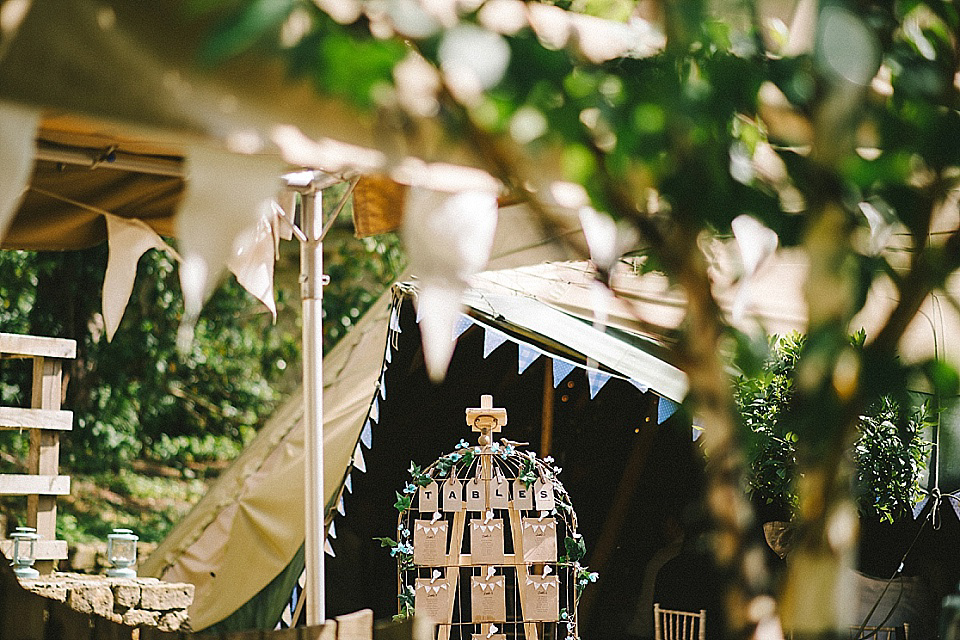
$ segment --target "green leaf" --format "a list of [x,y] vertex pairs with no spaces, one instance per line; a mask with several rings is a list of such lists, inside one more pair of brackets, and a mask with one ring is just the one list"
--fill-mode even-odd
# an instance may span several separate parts
[[567,536],[564,541],[564,545],[570,562],[576,562],[582,559],[586,554],[586,546],[582,536],[574,537]]
[[410,508],[412,501],[412,495],[408,494],[404,494],[399,492],[395,492],[397,497],[397,499],[394,506],[398,511],[402,513],[406,511]]

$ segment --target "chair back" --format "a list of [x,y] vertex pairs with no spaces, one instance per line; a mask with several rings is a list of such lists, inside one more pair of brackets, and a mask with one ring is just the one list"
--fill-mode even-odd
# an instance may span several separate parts
[[706,640],[706,611],[702,609],[698,612],[693,612],[665,609],[660,607],[659,603],[654,603],[654,616],[655,640]]
[[850,640],[909,640],[909,624],[905,623],[901,626],[863,626],[862,628],[858,625],[850,626]]

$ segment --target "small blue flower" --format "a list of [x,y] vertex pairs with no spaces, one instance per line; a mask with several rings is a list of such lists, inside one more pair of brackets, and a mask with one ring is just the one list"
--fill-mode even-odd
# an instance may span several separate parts
[[408,494],[412,494],[416,492],[417,490],[417,486],[411,483],[407,483],[403,490],[403,493]]
[[408,538],[410,534],[410,530],[406,528],[401,532],[401,533],[404,538]]
[[545,463],[550,464],[551,464],[554,462],[554,458],[553,457],[548,455],[543,459]]
[[510,444],[508,444],[505,449],[505,454],[509,456],[515,453],[515,449],[514,445]]
[[453,453],[449,455],[449,459],[454,462],[456,462],[460,460],[462,456],[458,453]]
[[490,445],[491,452],[495,453],[499,452],[500,448],[500,444],[495,442]]
[[460,441],[454,448],[458,450],[462,448],[468,448],[469,444],[466,440],[462,439]]
[[474,448],[474,453],[478,455],[481,454],[482,449],[480,449],[482,448],[478,446]]

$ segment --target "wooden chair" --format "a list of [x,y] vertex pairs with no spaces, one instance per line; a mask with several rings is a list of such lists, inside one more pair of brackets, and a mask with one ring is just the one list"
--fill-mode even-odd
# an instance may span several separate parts
[[698,612],[693,612],[665,609],[661,608],[658,602],[653,605],[654,618],[655,640],[706,640],[706,611],[702,609]]
[[858,624],[850,626],[850,640],[909,640],[909,624],[905,623],[901,626],[865,626],[861,628]]

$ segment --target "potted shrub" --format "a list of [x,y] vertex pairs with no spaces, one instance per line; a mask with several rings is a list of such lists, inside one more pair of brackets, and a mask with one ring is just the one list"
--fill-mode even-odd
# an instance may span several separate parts
[[[886,396],[860,416],[858,437],[851,452],[856,468],[856,500],[861,519],[861,569],[873,575],[888,577],[896,569],[916,530],[911,508],[921,497],[920,482],[930,445],[922,440],[922,428],[927,423],[926,406],[904,408]],[[762,522],[789,520],[797,501],[793,488],[796,472],[796,437],[782,418],[794,394],[794,371],[804,338],[796,333],[771,339],[770,356],[757,373],[738,377],[736,396],[747,439],[750,470],[748,490]],[[863,343],[862,331],[851,339],[855,345]]]

